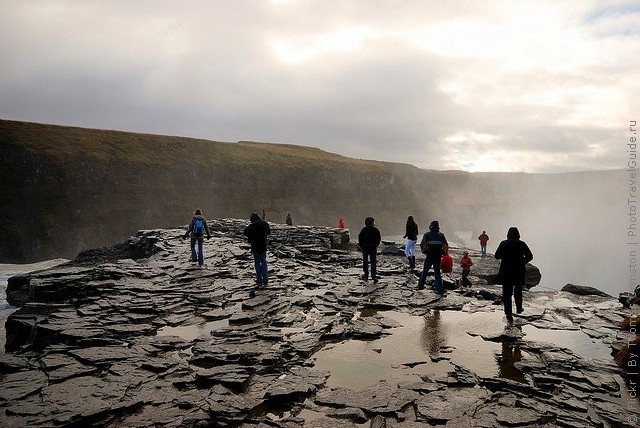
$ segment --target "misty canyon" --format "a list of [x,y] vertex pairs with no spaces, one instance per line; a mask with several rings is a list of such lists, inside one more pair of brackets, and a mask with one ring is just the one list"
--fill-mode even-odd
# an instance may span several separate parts
[[475,249],[478,235],[485,229],[491,237],[488,248],[492,253],[510,226],[517,226],[535,255],[535,262],[542,272],[542,286],[558,289],[567,283],[594,285],[610,293],[628,290],[628,254],[625,249],[627,185],[623,164],[620,170],[561,174],[488,173],[425,170],[406,164],[349,158],[303,146],[249,142],[229,143],[177,137],[78,128],[0,120],[0,150],[2,191],[0,195],[0,262],[21,263],[60,257],[72,258],[81,250],[115,244],[141,228],[172,227],[187,223],[193,210],[200,207],[208,218],[247,218],[251,212],[266,210],[269,222],[284,223],[287,212],[291,212],[295,224],[335,226],[341,217],[349,229],[358,230],[366,216],[373,216],[384,235],[403,235],[406,216],[413,215],[423,233],[431,220],[438,219],[448,238]]

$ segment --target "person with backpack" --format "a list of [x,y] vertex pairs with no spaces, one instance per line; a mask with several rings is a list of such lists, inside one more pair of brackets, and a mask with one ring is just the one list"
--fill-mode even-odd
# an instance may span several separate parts
[[418,283],[417,289],[420,290],[424,289],[427,275],[430,268],[433,267],[435,279],[435,292],[440,295],[444,295],[444,290],[441,272],[441,258],[448,250],[448,243],[444,234],[440,232],[439,223],[436,219],[429,226],[429,232],[424,234],[420,245],[421,250],[426,256],[424,263],[423,270]]
[[415,245],[417,241],[419,231],[418,230],[418,226],[413,217],[414,216],[409,216],[406,223],[405,235],[402,237],[407,239],[405,247],[405,255],[409,262],[409,269],[411,270],[415,269]]
[[254,260],[254,264],[256,275],[256,284],[258,287],[263,286],[267,286],[268,282],[267,249],[267,237],[270,233],[270,228],[268,223],[260,218],[260,216],[256,213],[252,213],[250,217],[250,224],[245,228],[244,233],[248,240],[251,246],[251,250]]
[[453,260],[451,256],[448,252],[449,251],[445,251],[441,259],[441,270],[443,274],[452,274],[453,270]]
[[[190,247],[191,251],[191,255],[190,262],[196,262],[196,260],[201,268],[204,264],[203,247],[203,240],[205,233],[208,240],[211,237],[206,220],[200,209],[196,209],[185,234],[181,237],[184,238],[191,237]],[[198,251],[196,254],[195,246],[197,242],[198,247]]]
[[525,242],[520,240],[520,233],[516,227],[510,227],[507,233],[507,239],[500,243],[494,255],[496,259],[501,260],[500,267],[495,282],[502,285],[504,311],[506,320],[509,325],[513,325],[512,302],[512,295],[516,304],[516,311],[518,314],[523,312],[523,300],[522,291],[525,281],[526,264],[530,262],[533,258],[533,254]]
[[379,229],[375,226],[373,217],[367,217],[365,220],[365,225],[358,235],[358,243],[363,255],[363,269],[364,273],[362,277],[365,281],[368,280],[369,274],[369,259],[371,264],[371,276],[374,282],[378,282],[377,269],[377,248],[381,241],[381,235]]

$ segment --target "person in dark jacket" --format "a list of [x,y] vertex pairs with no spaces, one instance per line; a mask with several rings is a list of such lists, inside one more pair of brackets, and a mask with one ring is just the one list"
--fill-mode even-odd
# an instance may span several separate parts
[[290,213],[291,212],[287,212],[286,219],[286,221],[285,221],[287,225],[292,226],[292,217]]
[[505,316],[509,325],[513,324],[512,305],[512,295],[515,301],[517,313],[523,313],[523,305],[522,288],[525,282],[525,278],[526,264],[530,262],[533,258],[533,254],[525,242],[520,240],[520,233],[516,227],[510,227],[507,233],[507,239],[500,243],[495,253],[495,258],[501,260],[499,271],[496,279],[496,283],[501,284],[503,292],[503,300]]
[[270,228],[268,223],[260,218],[260,216],[256,213],[252,213],[250,218],[251,223],[245,228],[244,233],[251,245],[251,251],[253,256],[256,275],[256,286],[266,286],[268,283],[268,270],[266,254],[267,250],[267,237],[270,233]]
[[363,270],[364,272],[363,279],[368,281],[369,273],[369,259],[371,264],[371,276],[375,283],[378,279],[377,274],[377,248],[381,241],[381,235],[379,229],[374,224],[374,217],[367,217],[365,220],[365,227],[360,232],[358,236],[358,243],[363,254]]
[[441,273],[441,258],[448,250],[448,243],[444,234],[440,232],[439,223],[436,219],[429,225],[429,232],[424,234],[420,245],[422,252],[426,254],[422,273],[419,280],[418,285],[419,290],[424,289],[427,275],[430,268],[433,267],[434,271],[436,293],[441,295],[444,294],[444,290]]
[[405,255],[409,262],[409,269],[415,269],[415,245],[417,241],[419,231],[418,230],[418,226],[413,217],[414,216],[409,216],[406,223],[406,228],[405,235],[402,237],[407,239],[407,242],[405,246]]
[[[203,240],[205,233],[208,240],[211,237],[206,220],[200,209],[196,209],[185,234],[181,237],[184,238],[191,237],[190,247],[191,251],[191,255],[190,262],[196,262],[196,260],[201,268],[204,264],[203,245]],[[198,247],[198,251],[196,254],[195,246],[197,242]]]

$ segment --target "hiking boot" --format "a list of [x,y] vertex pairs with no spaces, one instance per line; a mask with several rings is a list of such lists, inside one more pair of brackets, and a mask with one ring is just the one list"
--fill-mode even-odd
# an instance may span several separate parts
[[368,281],[368,275],[366,274],[364,274],[360,276],[360,279],[366,281]]
[[513,326],[514,320],[513,322],[513,317],[509,317],[505,316],[503,319],[503,320],[509,327]]
[[522,308],[518,308],[516,311],[517,314],[520,314],[524,312],[524,309]]

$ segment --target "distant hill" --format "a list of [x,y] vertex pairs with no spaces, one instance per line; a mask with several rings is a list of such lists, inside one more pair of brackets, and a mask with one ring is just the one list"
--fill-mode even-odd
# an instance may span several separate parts
[[431,220],[438,219],[449,238],[455,232],[472,245],[481,230],[487,230],[492,238],[489,245],[493,250],[511,224],[524,228],[523,236],[539,240],[552,248],[555,239],[541,237],[567,230],[569,236],[595,228],[598,222],[585,223],[585,218],[598,215],[601,207],[626,202],[618,193],[625,191],[623,170],[568,174],[471,173],[456,171],[422,170],[411,165],[349,158],[310,147],[253,142],[230,143],[188,138],[79,128],[0,120],[0,178],[2,185],[0,196],[0,262],[28,262],[57,257],[74,257],[79,251],[120,242],[140,229],[173,227],[186,224],[195,208],[201,208],[209,218],[248,218],[251,212],[266,209],[268,221],[284,223],[286,212],[291,211],[294,223],[335,226],[341,216],[354,235],[359,231],[366,216],[373,216],[384,235],[403,235],[407,215],[414,215],[423,233]]

